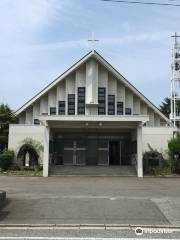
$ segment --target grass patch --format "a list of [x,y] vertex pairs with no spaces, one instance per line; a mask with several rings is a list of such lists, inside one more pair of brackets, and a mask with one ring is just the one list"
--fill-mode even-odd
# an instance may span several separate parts
[[35,177],[41,177],[43,176],[43,172],[42,170],[40,171],[24,170],[9,170],[5,171],[0,171],[0,175],[3,176],[1,175],[6,176],[20,176]]
[[156,167],[154,168],[150,168],[148,172],[149,173],[144,174],[146,175],[161,176],[179,176],[176,174],[172,173],[169,167]]

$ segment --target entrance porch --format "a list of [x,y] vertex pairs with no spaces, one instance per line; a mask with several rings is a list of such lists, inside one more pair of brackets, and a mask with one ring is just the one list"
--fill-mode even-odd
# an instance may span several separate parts
[[45,136],[43,170],[43,175],[48,176],[52,169],[59,168],[66,166],[74,166],[74,171],[76,166],[97,166],[95,167],[104,166],[114,166],[119,168],[125,166],[129,166],[136,169],[138,177],[143,177],[142,152],[142,122],[146,121],[147,117],[143,116],[113,117],[108,116],[104,117],[98,116],[92,118],[91,116],[73,116],[72,119],[64,117],[44,116],[42,120],[43,120],[46,127]]

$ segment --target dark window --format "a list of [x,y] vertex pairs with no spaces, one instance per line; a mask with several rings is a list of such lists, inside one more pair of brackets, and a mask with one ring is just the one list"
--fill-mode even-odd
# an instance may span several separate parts
[[131,115],[131,108],[125,108],[125,114],[127,115]]
[[106,89],[104,88],[98,88],[98,114],[101,115],[105,115],[106,113],[106,109],[105,111],[106,107]]
[[123,104],[124,106],[123,102],[117,102],[117,115],[123,115],[124,111],[123,110]]
[[115,96],[113,95],[108,95],[108,115],[114,115],[115,113]]
[[50,115],[56,115],[56,107],[50,107]]
[[34,119],[34,125],[40,125],[40,123],[39,119]]
[[68,94],[68,114],[70,115],[74,115],[75,113],[75,94]]
[[59,115],[65,115],[65,101],[59,101]]
[[78,114],[85,114],[85,87],[79,87],[78,90]]

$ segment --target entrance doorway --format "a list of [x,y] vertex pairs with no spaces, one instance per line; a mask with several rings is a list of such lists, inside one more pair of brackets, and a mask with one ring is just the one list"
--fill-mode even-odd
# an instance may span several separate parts
[[109,144],[109,165],[120,165],[120,142],[118,141],[110,141]]

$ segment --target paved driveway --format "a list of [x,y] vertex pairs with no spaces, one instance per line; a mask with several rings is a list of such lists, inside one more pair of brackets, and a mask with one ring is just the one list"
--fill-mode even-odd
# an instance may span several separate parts
[[47,178],[13,177],[0,176],[0,189],[7,191],[7,196],[9,200],[9,204],[0,213],[0,223],[16,223],[21,224],[27,223],[41,224],[39,223],[80,224],[128,224],[167,225],[180,226],[180,178],[147,178],[139,179],[135,177],[51,177]]

